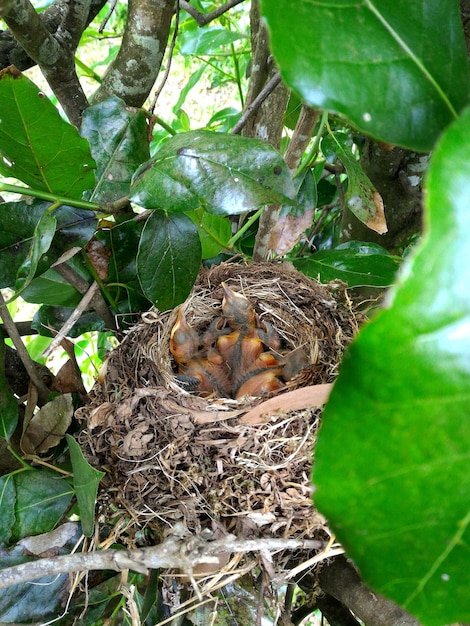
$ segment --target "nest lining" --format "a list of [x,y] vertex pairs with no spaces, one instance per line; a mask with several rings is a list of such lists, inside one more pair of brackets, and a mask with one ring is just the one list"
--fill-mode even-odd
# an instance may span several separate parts
[[[239,416],[266,398],[201,398],[184,389],[175,377],[175,366],[168,348],[170,333],[176,319],[177,310],[161,313],[154,309],[143,316],[140,324],[130,331],[120,347],[109,356],[106,369],[93,391],[91,404],[80,412],[88,424],[80,436],[82,447],[93,465],[106,469],[104,489],[116,506],[129,512],[137,524],[150,526],[158,539],[178,521],[193,534],[209,529],[217,533],[231,533],[241,537],[325,537],[325,522],[312,505],[310,475],[320,410],[308,410],[283,413],[262,424],[239,424]],[[242,293],[252,302],[259,317],[270,322],[281,338],[285,353],[302,346],[311,364],[285,386],[289,388],[333,381],[345,346],[357,330],[357,324],[343,286],[324,287],[289,268],[269,264],[252,266],[224,264],[202,273],[191,295],[183,306],[187,320],[198,332],[203,332],[221,312],[222,280],[234,290]]]

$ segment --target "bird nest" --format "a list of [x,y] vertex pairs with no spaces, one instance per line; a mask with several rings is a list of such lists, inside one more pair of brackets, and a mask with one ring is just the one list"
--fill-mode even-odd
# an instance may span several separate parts
[[[220,397],[206,389],[200,392],[197,377],[178,363],[170,349],[179,317],[178,309],[161,313],[156,308],[143,315],[141,323],[130,330],[121,345],[110,354],[91,395],[91,403],[79,413],[87,423],[80,435],[81,446],[92,465],[105,471],[101,492],[102,518],[117,510],[129,515],[136,527],[150,528],[158,541],[176,524],[193,535],[209,531],[218,537],[228,534],[241,538],[327,539],[326,523],[313,507],[310,479],[312,461],[321,408],[308,394],[298,403],[299,390],[334,381],[344,348],[357,331],[357,322],[343,284],[321,285],[286,265],[261,264],[253,265],[223,264],[202,272],[183,309],[185,322],[205,344],[207,354],[223,344],[216,338],[206,339],[214,328],[222,337],[233,336],[233,328],[224,318],[222,304],[228,289],[247,298],[256,313],[256,327],[274,334],[275,340],[263,339],[263,351],[273,359],[268,376],[277,381],[270,392],[260,385],[256,396]],[[282,369],[299,350],[302,356],[297,369],[288,374]]]

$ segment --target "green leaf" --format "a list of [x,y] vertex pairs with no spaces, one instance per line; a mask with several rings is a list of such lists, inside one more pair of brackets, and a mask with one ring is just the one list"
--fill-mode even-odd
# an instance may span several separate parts
[[202,209],[188,213],[188,217],[193,221],[197,228],[202,248],[202,259],[209,259],[218,255],[227,245],[232,235],[231,228],[231,223],[227,217],[210,214]]
[[19,416],[18,405],[17,401],[7,381],[5,374],[5,343],[2,335],[0,337],[0,437],[8,441],[15,431],[18,421]]
[[360,334],[345,357],[331,397],[325,411],[317,445],[314,473],[316,505],[327,517],[339,539],[373,589],[388,596],[430,626],[470,621],[470,569],[470,428],[470,265],[467,261],[470,238],[470,114],[468,108],[460,120],[449,128],[432,155],[427,181],[427,231],[416,252],[407,259],[397,285],[384,309]]
[[380,234],[384,234],[387,230],[383,202],[381,197],[355,157],[352,151],[352,142],[346,133],[332,133],[322,139],[321,145],[323,153],[328,160],[333,160],[337,157],[343,164],[348,178],[348,183],[345,195],[345,203],[354,215],[369,228]]
[[180,49],[181,54],[186,55],[203,55],[212,53],[222,46],[227,46],[241,39],[247,38],[246,36],[237,32],[231,31],[224,28],[212,27],[203,29],[199,28],[195,30],[186,30],[179,39]]
[[35,227],[30,250],[26,258],[18,269],[15,286],[15,297],[19,296],[22,291],[30,284],[34,276],[41,258],[50,248],[55,232],[57,224],[56,218],[47,210],[41,216]]
[[68,443],[73,472],[73,479],[75,492],[77,498],[83,532],[85,536],[91,536],[94,531],[95,518],[94,514],[97,494],[99,483],[105,474],[91,467],[84,457],[79,445],[71,435],[65,435]]
[[429,151],[442,131],[467,103],[469,90],[468,62],[458,3],[439,0],[395,0],[374,0],[314,2],[310,0],[297,0],[294,10],[291,0],[262,1],[262,11],[268,23],[272,48],[285,82],[308,104],[340,113],[352,121],[358,129],[383,141],[421,151]]
[[[15,283],[17,273],[20,267],[27,259],[34,237],[36,226],[43,216],[50,209],[51,203],[35,200],[30,204],[23,202],[12,202],[0,204],[0,287],[12,287]],[[57,221],[56,232],[49,250],[39,260],[37,273],[45,272],[64,252],[74,247],[84,247],[94,233],[97,222],[95,214],[91,211],[65,206],[61,206],[52,212]]]
[[87,199],[97,202],[111,202],[129,195],[130,184],[132,176],[139,165],[150,158],[147,123],[144,111],[127,106],[123,101],[114,95],[95,105],[91,106],[84,111],[81,129],[81,135],[89,141],[92,155],[97,164],[96,177],[96,185],[92,192],[87,195]]
[[171,211],[188,211],[202,207],[213,214],[224,215],[239,214],[269,203],[295,204],[295,189],[285,162],[272,146],[260,140],[207,131],[191,131],[174,136],[163,145],[153,159],[141,166],[134,176],[131,200],[148,209],[162,208]]
[[189,294],[193,286],[200,268],[201,258],[201,246],[196,227],[187,215],[179,214],[172,214],[168,215],[162,211],[155,211],[148,219],[143,230],[137,258],[137,270],[144,294],[162,311],[170,309],[183,302]]
[[13,479],[13,475],[7,475],[0,477],[0,544],[8,544],[10,541],[13,527],[15,523],[15,515],[16,493],[15,487]]
[[61,118],[57,110],[48,98],[26,77],[11,66],[0,72],[0,171],[4,176],[17,178],[33,188],[72,198],[81,198],[82,192],[94,186],[94,162],[91,156],[88,142],[79,136],[77,129]]
[[48,471],[27,469],[14,474],[12,478],[15,492],[15,506],[14,510],[15,522],[11,529],[12,533],[11,542],[14,543],[26,536],[35,535],[50,531],[58,522],[66,511],[72,497],[73,493],[67,482],[54,473]]
[[[31,303],[70,307],[76,307],[83,296],[63,277],[53,269],[51,269],[32,281],[22,293],[21,296],[24,300]],[[81,276],[91,284],[93,280],[91,276],[85,269],[82,263],[75,261],[76,257],[72,257],[68,262]]]
[[342,280],[350,287],[368,286],[375,287],[387,287],[392,284],[400,265],[401,258],[389,254],[387,250],[375,244],[365,243],[355,241],[342,244],[331,250],[320,251],[307,258],[293,259],[292,261],[296,268],[305,274],[322,282],[328,282],[334,280]]
[[[55,334],[51,329],[57,331],[61,328],[74,312],[74,308],[55,306],[42,306],[34,315],[32,324],[32,328],[36,330],[39,334],[47,337],[51,337]],[[68,332],[68,336],[73,338],[90,331],[104,331],[106,327],[104,320],[94,311],[88,311],[82,314],[78,320]]]

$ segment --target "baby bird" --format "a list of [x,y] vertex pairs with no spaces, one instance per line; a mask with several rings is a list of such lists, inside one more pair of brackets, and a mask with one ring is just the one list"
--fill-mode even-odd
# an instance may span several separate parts
[[186,364],[192,359],[198,350],[199,342],[197,334],[194,330],[188,323],[186,319],[182,307],[178,311],[176,321],[171,331],[170,338],[170,351],[178,365]]
[[213,350],[209,351],[204,355],[199,352],[199,341],[197,333],[188,323],[181,307],[178,311],[176,322],[172,329],[170,336],[170,350],[178,366],[178,371],[181,375],[181,381],[184,386],[207,395],[215,394],[219,396],[225,396],[230,394],[230,385],[222,357]]

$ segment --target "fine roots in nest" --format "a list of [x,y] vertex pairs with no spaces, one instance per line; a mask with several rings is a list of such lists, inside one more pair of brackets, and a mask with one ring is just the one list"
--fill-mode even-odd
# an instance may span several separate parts
[[[210,533],[214,538],[234,536],[240,539],[317,539],[322,547],[328,542],[330,534],[324,520],[313,507],[310,478],[315,442],[321,411],[318,404],[291,411],[290,394],[308,386],[330,383],[334,380],[343,349],[357,331],[357,321],[343,284],[320,285],[287,265],[261,264],[253,265],[223,264],[202,272],[189,298],[182,306],[187,323],[200,338],[222,314],[222,302],[226,288],[246,297],[254,308],[259,326],[272,328],[278,340],[275,352],[280,359],[300,348],[305,358],[302,369],[291,377],[280,377],[278,389],[255,397],[222,397],[189,389],[170,350],[170,337],[178,317],[178,309],[162,313],[154,309],[144,315],[140,324],[130,330],[119,348],[111,353],[91,395],[91,402],[78,416],[87,422],[79,437],[83,451],[92,465],[105,471],[100,497],[101,519],[113,526],[112,516],[127,516],[135,533],[127,529],[127,542],[134,548],[138,529],[149,529],[156,544],[176,526],[193,536]],[[294,558],[280,551],[270,557],[272,573],[284,572],[313,557],[316,553],[297,551]],[[279,399],[277,411],[258,419],[245,419],[272,395]]]

